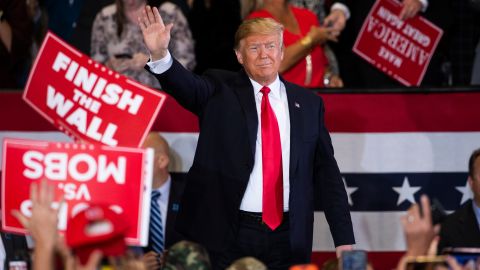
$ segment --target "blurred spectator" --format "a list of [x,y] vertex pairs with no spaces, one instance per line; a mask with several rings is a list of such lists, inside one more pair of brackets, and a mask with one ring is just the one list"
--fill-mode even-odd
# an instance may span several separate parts
[[[143,145],[144,148],[153,148],[155,154],[154,159],[152,190],[160,193],[157,201],[161,215],[161,227],[162,229],[164,248],[168,248],[184,238],[176,231],[174,226],[185,184],[185,180],[182,174],[169,174],[168,169],[170,162],[169,147],[167,141],[158,133],[152,132],[148,134]],[[146,253],[143,259],[148,269],[158,269],[159,265],[159,258],[162,251],[156,251],[152,244],[151,234],[148,246],[144,249]],[[153,221],[151,216],[150,224],[158,221]]]
[[[475,56],[472,71],[472,75],[471,84],[474,85],[480,85],[480,38],[478,38],[478,40],[475,52]],[[478,12],[480,12],[480,0],[470,0],[470,2],[473,8]]]
[[168,270],[211,270],[211,265],[210,260],[207,252],[204,247],[198,244],[192,242],[186,241],[182,241],[177,243],[170,248],[166,254],[165,259],[165,266],[161,269]]
[[96,16],[105,6],[113,4],[116,0],[83,0],[84,2],[77,20],[76,26],[73,32],[70,40],[70,44],[83,53],[89,56],[91,49],[91,43],[92,27],[94,20]]
[[480,149],[476,149],[470,157],[468,168],[468,182],[473,194],[473,200],[467,202],[459,209],[447,217],[447,219],[442,223],[442,227],[440,233],[440,241],[438,247],[438,251],[440,252],[447,247],[475,247],[480,248],[480,165]]
[[[352,51],[353,46],[356,40],[364,21],[373,5],[375,0],[366,0],[364,1],[344,1],[348,6],[350,13],[350,17],[345,28],[339,38],[339,42],[332,45],[337,57],[340,69],[340,73],[345,84],[348,87],[369,88],[402,87],[404,86],[366,61]],[[451,13],[450,0],[429,1],[421,0],[402,0],[403,6],[401,15],[409,18],[421,13],[425,17],[444,30],[444,34],[430,63],[421,85],[430,86],[439,86],[447,84],[447,75],[450,69],[448,65],[442,65],[446,61],[449,37],[448,34],[450,27],[452,18]]]
[[325,55],[323,47],[324,43],[328,40],[335,40],[328,28],[320,26],[315,14],[306,9],[294,7],[285,0],[258,2],[261,9],[253,12],[247,17],[247,19],[261,17],[273,18],[284,25],[284,56],[279,71],[286,80],[295,83],[304,87],[314,88],[323,87],[342,87],[343,83],[338,76],[332,76],[328,69],[328,60]]
[[40,3],[45,9],[48,20],[48,29],[64,40],[69,43],[74,30],[77,26],[77,19],[79,18],[80,12],[85,1],[86,0],[41,0]]
[[143,68],[148,59],[148,53],[143,42],[141,31],[137,23],[137,19],[140,15],[146,4],[146,0],[116,0],[116,3],[105,7],[98,13],[93,23],[91,41],[91,56],[95,61],[99,62],[116,71],[134,79],[141,83],[152,87],[159,88],[160,86],[154,77],[146,72]]
[[[304,8],[308,9],[317,15],[317,18],[320,24],[325,26],[324,21],[326,15],[325,10],[325,0],[290,0],[290,3],[298,7]],[[329,69],[332,75],[336,75],[336,76],[340,77],[340,73],[337,59],[333,51],[327,43],[325,43],[323,49],[324,47],[324,52],[328,60],[329,65]]]
[[160,7],[161,4],[167,1],[170,2],[176,6],[180,8],[184,16],[187,17],[190,12],[190,8],[191,9],[188,2],[191,2],[191,0],[187,1],[188,0],[148,0],[148,4],[151,6]]
[[57,231],[58,211],[51,207],[54,200],[55,186],[43,179],[38,185],[35,181],[30,185],[31,216],[27,217],[17,210],[12,213],[28,231],[35,242],[33,257],[33,270],[54,270],[55,257],[56,253],[62,257],[63,269],[72,270],[97,270],[104,254],[108,256],[109,267],[116,269],[143,270],[144,266],[142,262],[129,254],[125,254],[126,248],[124,239],[126,230],[126,225],[122,215],[116,213],[105,206],[92,206],[80,212],[69,221],[66,234],[68,242],[76,253],[80,255],[81,260],[73,254]]
[[475,49],[480,37],[480,11],[474,8],[475,6],[475,0],[451,0],[451,6],[448,12],[448,16],[452,22],[451,30],[449,35],[448,56],[451,66],[450,65],[452,79],[451,80],[453,85],[464,86],[470,84],[472,79],[472,70],[475,54]]
[[[437,246],[439,240],[438,233],[440,229],[440,225],[432,225],[432,216],[429,198],[425,195],[422,195],[420,199],[420,206],[417,204],[412,205],[407,212],[407,214],[401,217],[401,221],[406,240],[406,245],[407,249],[405,254],[398,263],[397,270],[413,269],[460,270],[475,270],[473,261],[468,262],[465,266],[459,264],[454,257],[435,257]],[[422,268],[415,268],[416,264],[411,266],[407,263],[412,261],[421,263]],[[433,262],[430,264],[426,264],[426,262]]]
[[223,69],[234,71],[238,71],[240,66],[233,53],[234,41],[234,36],[237,29],[241,22],[239,0],[194,0],[188,19],[189,21],[195,43],[195,52],[197,64],[194,73],[201,74],[206,70],[210,68]]
[[[116,0],[116,3],[103,8],[97,15],[93,24],[91,42],[91,55],[93,59],[123,74],[151,87],[159,88],[160,86],[155,77],[144,70],[144,66],[149,58],[149,55],[143,42],[141,31],[137,23],[137,19],[144,8],[146,4],[146,0]],[[172,46],[172,54],[187,68],[193,68],[195,65],[195,58],[193,50],[193,42],[186,20],[178,7],[169,2],[164,2],[161,7],[160,12],[166,15],[166,18],[176,21],[176,28],[172,30],[172,36],[170,46]]]
[[188,22],[180,6],[176,4],[177,1],[162,0],[164,1],[160,1],[159,11],[165,24],[174,23],[175,25],[170,32],[171,36],[171,40],[169,44],[169,50],[172,55],[186,68],[193,71],[196,65],[194,43]]
[[243,257],[245,258],[238,259],[233,262],[226,270],[267,270],[267,269],[266,265],[257,259],[253,257]]
[[472,77],[471,84],[474,85],[480,85],[480,38],[479,41],[477,44],[476,50],[475,51],[475,55],[474,62],[472,70]]
[[27,12],[27,6],[25,1],[15,0],[2,0],[0,3],[0,83],[0,89],[13,89],[21,87],[20,82],[26,63],[29,54],[29,50],[32,39],[32,22]]

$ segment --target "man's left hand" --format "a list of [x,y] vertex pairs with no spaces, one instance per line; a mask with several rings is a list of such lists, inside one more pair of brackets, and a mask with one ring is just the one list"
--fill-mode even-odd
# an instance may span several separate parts
[[400,18],[403,20],[405,20],[413,17],[417,15],[420,10],[422,9],[422,5],[420,1],[418,0],[403,0],[403,6],[402,10],[400,14]]

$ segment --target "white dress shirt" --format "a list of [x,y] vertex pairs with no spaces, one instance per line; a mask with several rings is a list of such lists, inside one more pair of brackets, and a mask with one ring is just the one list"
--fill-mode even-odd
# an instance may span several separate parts
[[[289,193],[289,189],[290,133],[290,122],[287,97],[284,84],[280,81],[278,75],[276,79],[272,84],[268,85],[270,89],[269,98],[270,104],[276,116],[279,128],[281,142],[282,154],[283,184],[284,212],[288,211]],[[254,164],[245,193],[240,206],[240,210],[251,212],[262,212],[263,185],[262,160],[261,114],[261,102],[263,95],[260,91],[263,86],[250,79],[254,89],[256,108],[258,120],[258,126],[256,140],[256,148],[254,160]]]
[[[289,116],[288,103],[285,86],[280,80],[277,74],[275,81],[267,86],[272,90],[269,94],[269,101],[278,121],[281,142],[282,154],[283,185],[284,209],[285,213],[289,208],[289,175],[290,153],[290,120]],[[263,86],[251,79],[250,80],[252,84],[255,97],[256,108],[258,120],[258,125],[254,166],[250,175],[249,181],[240,206],[240,210],[251,212],[262,212],[263,183],[262,164],[262,160],[261,123],[261,107],[262,94],[260,90]],[[149,61],[147,64],[153,73],[160,74],[166,71],[172,66],[173,60],[169,52],[164,58],[156,61]]]

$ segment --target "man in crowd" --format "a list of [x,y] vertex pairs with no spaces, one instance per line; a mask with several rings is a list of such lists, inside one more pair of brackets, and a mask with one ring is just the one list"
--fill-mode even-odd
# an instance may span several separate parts
[[[179,103],[199,117],[200,133],[193,164],[190,169],[181,208],[177,218],[177,229],[189,239],[205,246],[210,254],[214,269],[224,269],[236,259],[247,256],[256,257],[266,264],[269,269],[285,269],[294,264],[310,262],[313,233],[314,193],[320,194],[338,254],[343,250],[352,248],[354,237],[346,193],[334,155],[330,137],[324,123],[324,109],[322,99],[310,91],[279,78],[278,70],[283,57],[283,26],[271,19],[262,18],[244,21],[235,34],[235,51],[238,62],[244,67],[240,72],[219,71],[209,71],[203,76],[198,76],[186,70],[169,54],[168,47],[172,25],[165,25],[157,9],[147,6],[139,21],[146,45],[152,56],[146,68],[157,76],[164,90],[174,97]],[[317,183],[321,190],[313,191]]]
[[445,247],[480,247],[480,231],[479,227],[480,221],[480,149],[476,149],[469,158],[468,181],[469,185],[473,193],[473,200],[467,202],[459,209],[447,217],[447,219],[441,224],[440,237],[438,248],[440,254]]
[[150,220],[150,224],[149,243],[145,251],[147,252],[144,256],[143,261],[148,269],[159,269],[160,265],[160,256],[165,249],[182,240],[181,235],[175,231],[174,227],[176,216],[180,206],[180,200],[185,184],[184,177],[179,174],[169,174],[168,167],[170,162],[168,142],[158,133],[152,132],[147,136],[143,145],[144,148],[152,148],[154,151],[152,191],[152,202]]

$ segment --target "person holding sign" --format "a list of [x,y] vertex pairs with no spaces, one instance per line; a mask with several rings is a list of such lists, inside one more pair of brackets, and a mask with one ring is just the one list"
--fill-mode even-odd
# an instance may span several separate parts
[[336,41],[335,37],[331,34],[331,30],[327,27],[321,27],[315,14],[309,10],[292,6],[287,0],[265,1],[258,0],[260,8],[250,14],[247,18],[256,18],[261,17],[272,18],[283,24],[285,28],[284,32],[285,54],[279,70],[286,80],[295,83],[304,87],[314,88],[325,87],[343,87],[343,82],[339,76],[331,74],[327,57],[324,51],[324,45],[329,40]]
[[[340,71],[346,87],[354,87],[374,89],[379,88],[403,87],[405,86],[362,58],[351,50],[355,43],[364,23],[376,1],[372,0],[362,1],[358,1],[338,0],[345,3],[350,12],[350,17],[346,26],[343,30],[338,43],[332,45],[337,57],[339,63]],[[418,15],[420,15],[427,11],[429,4],[428,0],[410,0],[396,1],[400,3],[401,8],[399,13],[395,14],[399,20],[403,22]],[[427,71],[424,77],[423,83],[430,85],[438,85],[442,77],[440,70],[441,64],[438,56],[434,53],[430,67]],[[328,15],[324,22],[328,24],[333,24]],[[443,4],[433,2],[432,5],[436,7]],[[378,53],[385,57],[386,53]],[[336,13],[342,14],[340,11]]]
[[239,27],[235,36],[235,51],[237,59],[244,68],[238,72],[218,70],[207,71],[204,76],[195,75],[184,68],[168,51],[172,24],[165,25],[157,9],[147,6],[139,20],[145,43],[152,57],[145,67],[155,75],[166,91],[183,106],[198,116],[200,123],[200,133],[193,163],[187,176],[187,182],[175,228],[189,239],[207,247],[214,269],[224,269],[236,259],[247,256],[257,257],[271,269],[286,269],[292,265],[310,262],[312,249],[314,205],[314,189],[320,194],[338,254],[343,250],[353,249],[354,237],[346,192],[334,155],[330,137],[324,122],[324,108],[322,99],[310,91],[286,81],[277,74],[284,56],[283,35],[283,26],[271,18],[260,18],[244,21]]

